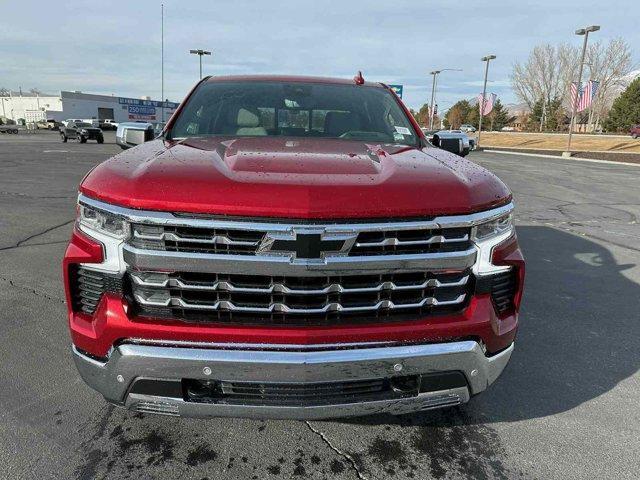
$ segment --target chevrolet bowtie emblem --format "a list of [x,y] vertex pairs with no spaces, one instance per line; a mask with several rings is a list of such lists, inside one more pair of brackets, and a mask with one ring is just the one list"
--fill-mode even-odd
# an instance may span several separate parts
[[333,256],[346,256],[355,242],[357,234],[339,234],[335,235],[331,234],[316,232],[294,232],[290,233],[270,232],[267,233],[258,247],[257,254],[288,256],[294,259],[322,259]]

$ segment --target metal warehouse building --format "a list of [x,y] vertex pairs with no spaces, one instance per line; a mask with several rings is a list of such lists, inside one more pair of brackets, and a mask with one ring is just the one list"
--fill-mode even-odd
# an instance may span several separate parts
[[0,96],[0,115],[6,118],[14,120],[24,119],[33,116],[33,112],[43,112],[42,116],[48,119],[61,121],[72,118],[101,120],[112,119],[118,122],[142,120],[147,121],[162,121],[168,119],[177,107],[178,103],[166,101],[162,102],[146,98],[142,99],[66,91],[61,91],[59,96],[30,94],[16,95],[12,92],[9,96]]

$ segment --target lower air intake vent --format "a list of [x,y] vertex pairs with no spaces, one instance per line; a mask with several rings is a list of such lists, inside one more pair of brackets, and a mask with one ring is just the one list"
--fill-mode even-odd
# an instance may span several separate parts
[[177,405],[175,405],[163,402],[143,401],[139,402],[135,405],[135,410],[141,413],[149,413],[172,416],[179,416],[179,409]]
[[513,308],[513,301],[517,286],[517,278],[515,269],[492,276],[491,295],[497,311],[499,313],[505,313]]
[[78,267],[72,274],[71,283],[72,299],[74,311],[90,314],[94,313],[101,298],[104,292],[122,293],[123,289],[123,282],[121,277],[94,270],[83,267]]

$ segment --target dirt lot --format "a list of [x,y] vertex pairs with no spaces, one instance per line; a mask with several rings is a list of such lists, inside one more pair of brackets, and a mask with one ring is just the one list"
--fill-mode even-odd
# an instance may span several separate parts
[[[505,149],[561,151],[566,150],[567,134],[547,134],[500,132],[483,132],[481,146],[488,148],[498,148]],[[572,151],[593,152],[640,153],[640,140],[622,136],[606,136],[574,134],[572,141]]]

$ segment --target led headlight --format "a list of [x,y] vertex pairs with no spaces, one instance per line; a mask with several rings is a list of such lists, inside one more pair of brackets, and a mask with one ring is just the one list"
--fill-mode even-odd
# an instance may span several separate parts
[[513,221],[511,212],[490,221],[475,226],[472,231],[472,240],[477,243],[487,241],[497,237],[503,237],[508,233],[510,234],[513,230]]
[[477,275],[483,275],[501,272],[512,268],[508,266],[498,266],[492,264],[492,256],[494,247],[508,239],[514,232],[514,227],[512,213],[509,212],[505,214],[486,222],[477,225],[472,228],[472,239],[478,249],[478,258],[474,267],[474,273]]
[[81,227],[90,231],[94,231],[105,234],[111,237],[119,239],[123,239],[127,237],[129,230],[128,222],[123,218],[108,212],[91,207],[86,205],[80,204],[78,221]]

